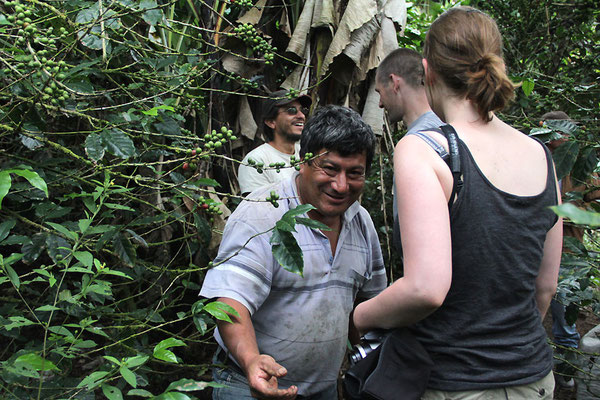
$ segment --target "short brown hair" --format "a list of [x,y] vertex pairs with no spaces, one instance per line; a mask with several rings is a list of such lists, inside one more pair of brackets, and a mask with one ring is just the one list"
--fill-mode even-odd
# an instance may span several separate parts
[[479,115],[486,123],[491,120],[490,112],[503,109],[514,96],[514,85],[507,76],[502,51],[502,39],[498,28],[494,20],[484,13],[474,8],[461,6],[449,9],[434,21],[427,33],[424,48],[424,56],[429,66],[444,83],[459,96],[464,96],[473,102],[477,109]]
[[376,79],[383,83],[385,78],[392,74],[398,75],[404,79],[406,83],[413,87],[417,87],[422,85],[424,72],[422,62],[422,56],[414,50],[405,48],[400,48],[393,51],[385,57],[383,61],[379,65],[377,69]]

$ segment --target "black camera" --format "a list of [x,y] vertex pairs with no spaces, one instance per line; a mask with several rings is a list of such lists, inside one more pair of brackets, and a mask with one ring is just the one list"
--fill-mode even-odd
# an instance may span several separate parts
[[359,361],[367,357],[367,355],[380,346],[388,332],[390,331],[378,329],[369,332],[362,337],[360,343],[353,346],[348,356],[349,361],[351,366],[355,365]]

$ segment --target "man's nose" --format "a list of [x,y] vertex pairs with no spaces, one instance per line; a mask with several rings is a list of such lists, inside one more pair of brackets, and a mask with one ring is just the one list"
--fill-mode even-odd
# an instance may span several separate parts
[[332,183],[332,187],[336,192],[340,193],[344,193],[348,191],[349,187],[347,178],[345,173],[342,171],[335,176]]

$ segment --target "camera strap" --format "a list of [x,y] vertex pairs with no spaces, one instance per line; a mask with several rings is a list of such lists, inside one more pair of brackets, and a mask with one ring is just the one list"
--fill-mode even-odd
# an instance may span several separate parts
[[453,189],[448,204],[450,209],[451,208],[456,197],[462,188],[464,183],[462,179],[461,163],[459,151],[459,147],[457,134],[454,128],[451,125],[447,124],[440,127],[448,142],[449,153],[449,157],[447,161],[448,166],[449,166],[453,176]]

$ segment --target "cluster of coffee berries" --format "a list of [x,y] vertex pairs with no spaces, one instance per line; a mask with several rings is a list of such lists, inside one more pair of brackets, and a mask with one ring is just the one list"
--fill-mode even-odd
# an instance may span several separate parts
[[270,163],[269,166],[271,168],[275,168],[277,173],[279,173],[281,168],[285,167],[286,165],[286,163],[284,162],[272,162],[274,163]]
[[208,149],[215,149],[219,148],[228,141],[230,140],[232,141],[237,139],[237,138],[230,129],[226,129],[228,128],[224,126],[220,128],[220,133],[213,129],[211,133],[207,133],[204,137],[205,143],[205,147]]
[[249,165],[254,166],[259,174],[261,174],[263,173],[264,163],[262,162],[257,162],[253,159],[249,157],[247,161]]
[[229,3],[233,5],[237,5],[237,6],[249,8],[253,6],[253,0],[229,0]]
[[209,198],[208,199],[202,196],[199,196],[198,201],[199,205],[200,203],[200,208],[206,212],[206,213],[214,215],[221,215],[224,213],[223,212],[219,207],[218,203],[217,203],[213,200]]
[[291,166],[292,166],[298,171],[300,170],[300,166],[301,160],[296,158],[296,156],[295,155],[291,155],[290,158],[290,162]]
[[270,196],[265,199],[267,201],[271,202],[271,203],[275,208],[279,207],[279,205],[278,201],[280,198],[280,197],[273,189],[270,193]]
[[248,23],[244,23],[234,28],[234,32],[248,45],[251,46],[253,51],[257,53],[262,53],[265,60],[265,64],[270,65],[273,63],[274,56],[274,52],[275,48],[268,43],[260,34],[252,24]]
[[257,81],[255,81],[233,74],[227,76],[226,81],[227,83],[234,82],[239,83],[243,90],[252,89],[258,89],[259,86]]

